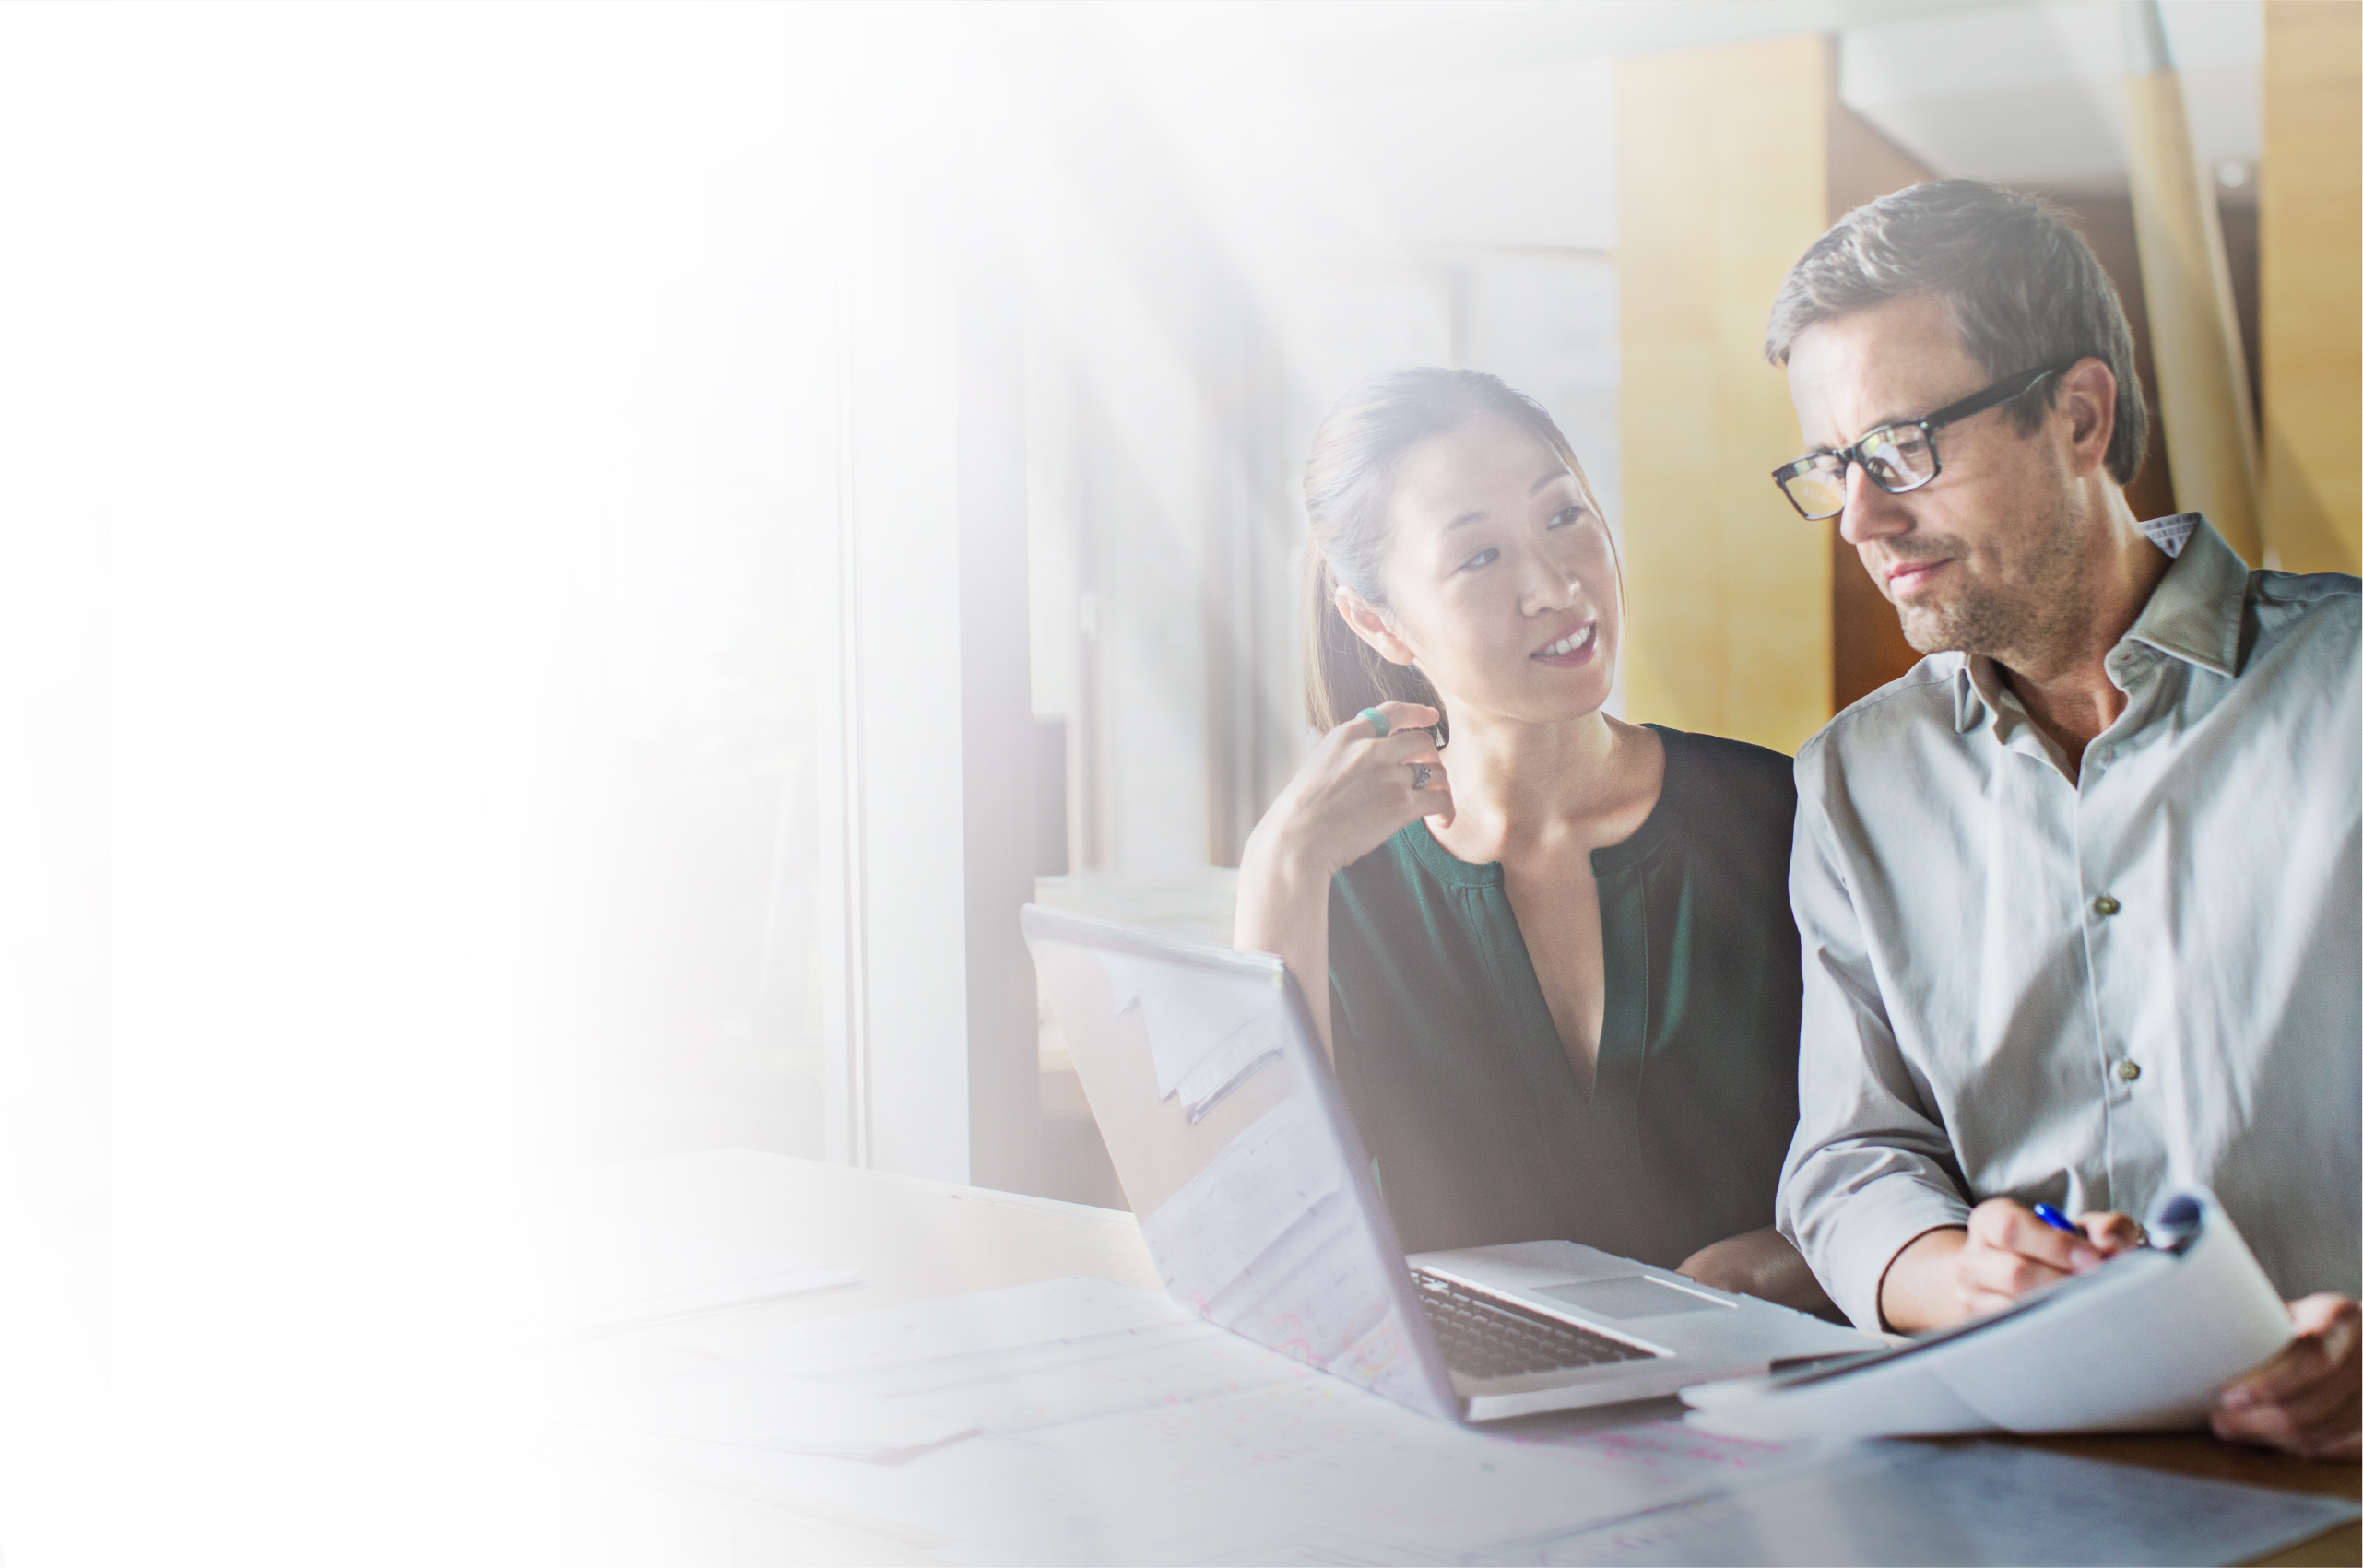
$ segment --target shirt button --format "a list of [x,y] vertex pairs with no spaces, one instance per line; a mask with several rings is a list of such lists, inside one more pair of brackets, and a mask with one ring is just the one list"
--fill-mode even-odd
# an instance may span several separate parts
[[2091,907],[2095,914],[2104,917],[2112,915],[2120,911],[2121,907],[2119,901],[2109,895],[2103,894],[2093,899]]
[[2130,1083],[2137,1079],[2141,1074],[2141,1067],[2134,1061],[2127,1059],[2120,1062],[2116,1067],[2117,1075],[2121,1080]]

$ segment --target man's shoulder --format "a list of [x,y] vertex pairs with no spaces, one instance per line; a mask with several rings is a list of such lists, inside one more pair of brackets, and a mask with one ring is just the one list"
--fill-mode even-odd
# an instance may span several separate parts
[[2248,624],[2242,634],[2244,648],[2239,667],[2243,675],[2271,668],[2275,687],[2286,689],[2284,701],[2299,700],[2301,690],[2311,690],[2317,698],[2341,702],[2350,700],[2359,675],[2357,651],[2363,641],[2363,582],[2352,575],[2333,572],[2298,573],[2268,569],[2251,572],[2248,587]]
[[2251,572],[2249,595],[2263,633],[2302,631],[2307,635],[2352,633],[2363,624],[2363,579],[2339,572],[2300,573],[2267,569]]
[[2280,604],[2322,607],[2353,619],[2363,611],[2363,578],[2342,572],[2319,572],[2302,573],[2264,568],[2251,572],[2252,589],[2259,598]]
[[1795,778],[1801,791],[1811,787],[1811,781],[1842,771],[1849,760],[1919,737],[1955,735],[1959,683],[1966,656],[1955,652],[1927,655],[1904,675],[1873,690],[1843,709],[1801,748],[1795,760]]

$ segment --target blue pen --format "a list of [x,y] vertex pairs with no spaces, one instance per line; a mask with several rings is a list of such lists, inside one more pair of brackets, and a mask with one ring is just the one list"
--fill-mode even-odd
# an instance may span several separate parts
[[2038,1202],[2032,1206],[2032,1211],[2038,1219],[2054,1229],[2082,1237],[2084,1233],[2081,1229],[2061,1211],[2047,1203]]
[[[2199,1212],[2196,1202],[2183,1197],[2168,1208],[2168,1217],[2180,1228],[2174,1232],[2176,1239],[2167,1244],[2168,1250],[2180,1251],[2197,1234]],[[2052,1228],[2085,1239],[2084,1231],[2061,1211],[2047,1203],[2037,1202],[2031,1209],[2038,1219]],[[2146,1249],[2154,1244],[2145,1233],[2138,1237],[2133,1245]]]

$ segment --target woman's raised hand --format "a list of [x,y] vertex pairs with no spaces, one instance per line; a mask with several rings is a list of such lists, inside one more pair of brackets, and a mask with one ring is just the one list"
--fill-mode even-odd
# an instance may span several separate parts
[[1403,827],[1422,817],[1438,817],[1448,826],[1455,813],[1449,781],[1431,731],[1442,716],[1433,706],[1391,701],[1376,709],[1388,721],[1386,734],[1360,715],[1326,734],[1258,824],[1251,839],[1250,856],[1271,856],[1302,878],[1326,885],[1329,877],[1374,850]]
[[1385,732],[1360,715],[1325,736],[1249,836],[1242,857],[1234,941],[1240,949],[1279,954],[1299,984],[1325,1050],[1331,1048],[1328,973],[1328,904],[1330,877],[1423,815],[1451,821],[1454,810],[1450,786],[1431,730],[1442,715],[1427,705],[1389,701],[1376,710],[1386,721]]

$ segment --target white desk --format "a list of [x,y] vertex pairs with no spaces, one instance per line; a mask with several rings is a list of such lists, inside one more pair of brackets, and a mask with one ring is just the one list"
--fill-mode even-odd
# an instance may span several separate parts
[[[721,1151],[582,1173],[570,1185],[579,1202],[610,1217],[858,1268],[862,1285],[734,1313],[709,1322],[738,1326],[785,1322],[1080,1274],[1154,1291],[1159,1283],[1130,1214],[740,1151]],[[935,1539],[817,1504],[786,1507],[720,1486],[667,1478],[574,1452],[527,1465],[521,1490],[523,1536],[547,1545],[549,1561],[570,1562],[894,1562],[931,1561]],[[2223,1444],[2203,1434],[2043,1440],[2037,1446],[2161,1469],[2354,1500],[2359,1494],[2357,1466],[2322,1465]],[[650,1329],[577,1346],[549,1362],[572,1369],[634,1357],[680,1337],[678,1330]],[[2280,1564],[2355,1563],[2363,1554],[2363,1533],[2352,1523],[2263,1561]]]

